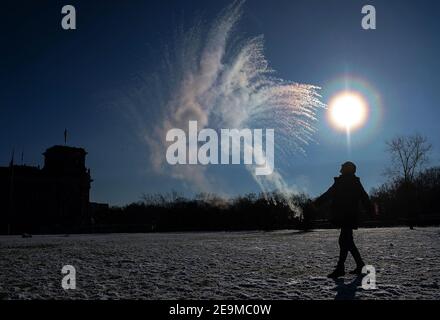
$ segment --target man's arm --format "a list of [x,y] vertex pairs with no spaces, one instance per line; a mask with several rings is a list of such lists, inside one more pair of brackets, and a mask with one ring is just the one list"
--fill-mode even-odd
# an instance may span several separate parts
[[360,198],[362,205],[367,209],[369,214],[372,214],[373,212],[373,206],[369,196],[365,190],[360,182],[359,181],[360,193],[361,197]]
[[321,205],[326,202],[333,198],[335,190],[335,182],[328,190],[316,199],[315,198],[314,204],[318,205],[317,206]]

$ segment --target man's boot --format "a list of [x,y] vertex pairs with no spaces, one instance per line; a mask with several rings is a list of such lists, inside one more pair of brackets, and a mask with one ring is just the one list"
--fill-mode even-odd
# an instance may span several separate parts
[[351,273],[349,274],[359,275],[363,274],[362,270],[365,265],[364,263],[357,265],[357,267],[348,273]]
[[345,270],[344,266],[342,266],[338,265],[335,270],[331,273],[326,276],[329,278],[335,279],[341,277],[345,275]]
[[356,246],[355,245],[351,251],[351,252],[356,263],[356,268],[348,273],[353,274],[359,275],[362,274],[362,270],[365,265],[362,258]]

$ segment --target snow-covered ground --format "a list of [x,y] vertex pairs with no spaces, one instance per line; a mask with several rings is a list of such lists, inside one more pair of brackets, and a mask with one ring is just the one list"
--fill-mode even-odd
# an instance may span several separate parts
[[[306,233],[294,231],[259,232],[209,233],[127,234],[52,236],[35,236],[29,240],[16,236],[0,236],[0,299],[230,299],[440,299],[440,228],[420,228],[411,231],[407,228],[382,228],[355,230],[355,239],[366,262],[376,268],[376,290],[364,290],[361,286],[361,279],[351,275],[334,281],[324,277],[336,265],[338,230],[318,230]],[[62,265],[73,265],[76,269],[76,290],[62,290]],[[354,267],[350,256],[347,269]]]

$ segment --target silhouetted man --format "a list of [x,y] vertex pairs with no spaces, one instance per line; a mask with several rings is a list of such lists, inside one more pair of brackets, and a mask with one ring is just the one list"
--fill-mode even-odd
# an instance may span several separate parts
[[355,176],[356,168],[355,164],[351,162],[345,162],[341,167],[340,171],[341,175],[334,178],[334,184],[322,195],[314,203],[318,205],[331,200],[331,222],[341,229],[339,240],[340,251],[339,260],[335,270],[327,276],[330,278],[336,278],[345,275],[345,263],[348,253],[351,253],[357,265],[355,269],[349,273],[354,274],[361,274],[364,263],[353,239],[353,229],[357,229],[358,225],[359,204],[361,203],[369,210],[371,210],[371,203],[368,195],[365,191],[361,183],[359,178]]

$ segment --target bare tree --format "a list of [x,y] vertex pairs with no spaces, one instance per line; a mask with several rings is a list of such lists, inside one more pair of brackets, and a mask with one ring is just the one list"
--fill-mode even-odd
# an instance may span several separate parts
[[398,136],[391,140],[386,142],[387,150],[391,156],[391,166],[387,169],[386,173],[393,178],[402,179],[405,184],[413,182],[416,173],[426,165],[429,160],[429,154],[433,146],[428,142],[427,138],[419,134],[415,134],[410,136]]

